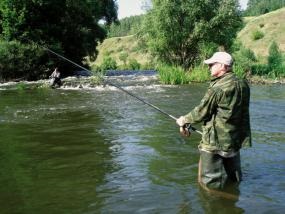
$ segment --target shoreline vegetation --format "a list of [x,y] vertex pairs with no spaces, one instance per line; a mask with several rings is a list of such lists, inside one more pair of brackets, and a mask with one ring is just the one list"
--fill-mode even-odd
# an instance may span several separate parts
[[[250,82],[258,84],[284,83],[285,73],[285,51],[284,47],[285,41],[283,36],[285,23],[280,20],[284,20],[285,14],[285,9],[284,7],[277,10],[264,14],[248,17],[243,17],[243,27],[239,30],[231,48],[227,51],[233,55],[234,61],[234,72],[241,78],[247,77]],[[121,25],[111,27],[111,33],[110,37],[106,39],[97,47],[98,53],[96,60],[87,62],[94,71],[102,69],[153,69],[158,70],[161,80],[164,84],[186,84],[190,82],[204,82],[209,80],[208,68],[203,65],[203,60],[208,57],[220,47],[216,47],[206,46],[201,49],[200,59],[189,68],[185,69],[171,65],[166,64],[171,61],[158,62],[155,56],[151,54],[149,49],[140,41],[140,37],[133,28],[133,30],[122,35],[113,33],[116,31],[121,32],[123,27],[133,19],[125,19],[121,21]],[[140,23],[141,22],[134,22],[133,25]],[[133,17],[138,19],[143,17]]]
[[[150,53],[145,50],[136,50],[134,54],[132,51],[125,52],[126,48],[131,40],[132,44],[135,40],[135,36],[129,36],[124,38],[112,38],[105,40],[103,44],[99,45],[99,54],[97,60],[94,62],[87,61],[87,64],[92,68],[93,72],[99,72],[103,73],[107,70],[141,70],[153,69],[158,71],[159,76],[161,83],[174,85],[179,84],[187,84],[191,82],[205,82],[210,80],[210,75],[207,66],[203,64],[203,60],[197,62],[194,66],[185,69],[180,66],[169,65],[164,62],[158,62],[154,57],[150,57]],[[245,47],[240,41],[236,40],[232,51],[231,52],[234,58],[233,72],[240,78],[248,78],[250,82],[261,84],[278,83],[284,83],[285,73],[285,55],[274,40],[268,48],[268,56],[260,58],[252,50]],[[139,61],[140,57],[144,59],[144,61]],[[125,51],[120,54],[120,50],[124,50]],[[116,50],[119,45],[120,49]]]
[[267,85],[272,84],[285,84],[285,78],[279,78],[273,79],[262,76],[252,75],[254,76],[252,76],[248,78],[247,78],[250,83],[253,84],[269,84]]
[[[94,75],[90,76],[79,76],[67,77],[62,79],[63,84],[62,86],[63,88],[78,89],[91,89],[100,86],[105,86],[102,80],[102,76],[97,76]],[[50,88],[50,79],[43,79],[36,81],[25,81],[19,80],[21,81],[0,82],[0,89],[26,90],[37,89],[46,89]],[[250,84],[255,85],[281,85],[285,84],[285,78],[274,78],[274,79],[262,76],[255,75],[251,75],[246,77]],[[145,74],[149,76],[157,75],[157,81],[150,81],[149,84],[150,85],[158,83],[162,85],[174,85],[172,84],[166,84],[161,81],[157,71],[156,75],[154,70],[145,70],[146,73],[151,72],[154,74]],[[122,75],[118,73],[114,76],[126,77],[130,74],[126,74],[131,71],[119,71],[123,73]],[[200,81],[196,81],[194,80],[184,84],[206,83],[210,80]],[[141,70],[132,71],[132,75],[136,75],[136,71],[142,75]],[[112,77],[112,75],[108,77]],[[146,85],[145,83],[142,85]]]

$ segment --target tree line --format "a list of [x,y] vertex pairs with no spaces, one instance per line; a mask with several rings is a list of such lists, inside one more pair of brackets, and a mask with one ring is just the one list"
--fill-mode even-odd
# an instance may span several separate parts
[[285,0],[249,0],[247,5],[247,9],[244,12],[244,16],[256,16],[264,14],[281,8],[285,6]]
[[56,0],[0,0],[0,79],[5,80],[16,78],[22,78],[32,80],[47,77],[50,70],[56,66],[66,75],[76,68],[70,68],[70,65],[49,53],[35,44],[38,44],[47,47],[81,65],[85,56],[96,56],[96,45],[107,36],[106,29],[99,24],[99,20],[104,20],[106,26],[117,20],[117,5],[116,0],[80,0],[64,0],[60,1]]
[[144,16],[145,15],[136,15],[138,16],[133,16],[125,18],[122,19],[117,22],[112,23],[108,29],[107,28],[109,38],[114,37],[120,37],[124,36],[137,34],[141,26]]

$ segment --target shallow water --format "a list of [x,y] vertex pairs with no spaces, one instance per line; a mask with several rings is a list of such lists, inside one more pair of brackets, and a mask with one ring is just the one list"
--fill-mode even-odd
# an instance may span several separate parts
[[[136,100],[113,87],[98,87],[94,89],[83,89],[73,90],[65,89],[53,90],[45,89],[23,90],[0,90],[0,126],[1,130],[0,147],[0,213],[44,213],[54,213],[178,213],[283,213],[285,209],[285,119],[285,87],[281,85],[272,86],[252,86],[251,117],[253,140],[253,148],[241,151],[244,180],[239,187],[238,198],[234,200],[222,197],[210,196],[198,187],[197,174],[199,155],[197,147],[200,137],[197,133],[188,138],[184,138],[179,135],[175,121]],[[186,86],[176,86],[144,85],[138,86],[127,86],[126,89],[175,116],[185,114],[198,103],[206,90],[207,84],[194,84]]]

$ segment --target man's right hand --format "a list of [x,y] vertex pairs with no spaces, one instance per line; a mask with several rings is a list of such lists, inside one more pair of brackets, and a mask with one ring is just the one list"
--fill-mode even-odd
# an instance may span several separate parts
[[180,127],[180,133],[182,136],[189,137],[191,134],[189,130],[184,126],[182,127]]

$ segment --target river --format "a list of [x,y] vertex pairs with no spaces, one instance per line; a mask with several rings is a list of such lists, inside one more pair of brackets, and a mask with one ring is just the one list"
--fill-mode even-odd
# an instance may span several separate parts
[[[243,179],[235,199],[213,196],[200,189],[197,180],[197,174],[199,155],[197,148],[200,136],[194,132],[190,138],[180,136],[175,121],[111,86],[82,89],[65,88],[56,90],[46,89],[15,90],[2,88],[0,92],[0,125],[1,129],[0,148],[0,209],[2,214],[20,213],[25,214],[66,214],[121,213],[284,213],[285,207],[285,85],[253,85],[250,108],[253,140],[253,147],[241,151]],[[208,84],[193,84],[185,86],[170,86],[140,84],[123,87],[174,116],[183,115],[200,102]]]

